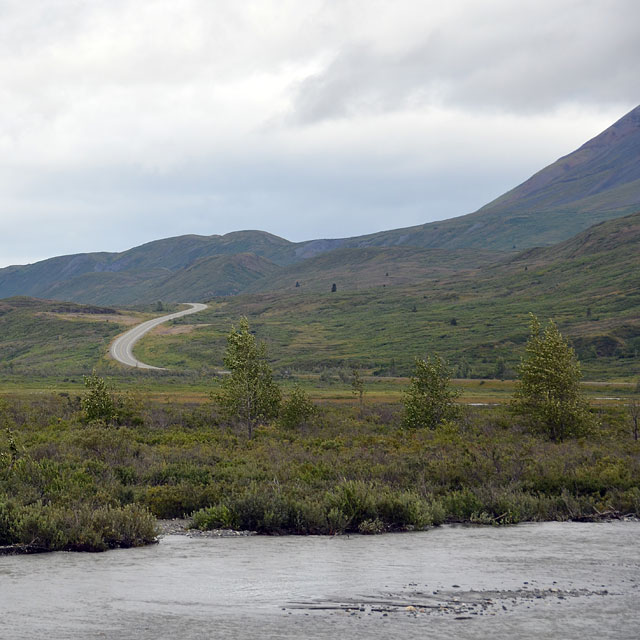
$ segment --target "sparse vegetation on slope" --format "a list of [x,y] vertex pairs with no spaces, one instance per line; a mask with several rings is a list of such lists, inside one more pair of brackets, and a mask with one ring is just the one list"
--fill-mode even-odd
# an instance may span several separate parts
[[575,347],[588,379],[618,378],[629,379],[640,374],[640,296],[636,275],[640,270],[640,213],[599,225],[556,247],[525,252],[498,265],[449,277],[434,278],[409,286],[380,286],[359,291],[308,292],[301,286],[285,291],[215,300],[199,319],[205,326],[186,336],[145,337],[139,348],[142,357],[152,363],[181,361],[194,369],[210,361],[219,364],[224,345],[224,328],[246,314],[260,337],[267,341],[275,369],[321,370],[326,367],[360,366],[380,375],[408,375],[413,359],[435,351],[446,357],[459,377],[513,377],[527,338],[526,327],[529,312],[554,321]]

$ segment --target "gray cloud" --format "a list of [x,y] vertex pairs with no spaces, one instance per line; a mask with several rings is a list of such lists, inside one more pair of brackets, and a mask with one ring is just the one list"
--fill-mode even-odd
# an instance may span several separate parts
[[374,39],[345,44],[325,68],[292,86],[292,120],[306,124],[327,119],[423,107],[434,103],[466,109],[495,109],[527,114],[548,111],[567,104],[634,104],[638,99],[640,44],[637,26],[640,22],[640,6],[635,0],[549,2],[527,2],[459,3],[465,14],[458,13],[424,28],[421,36],[391,49],[380,49]]

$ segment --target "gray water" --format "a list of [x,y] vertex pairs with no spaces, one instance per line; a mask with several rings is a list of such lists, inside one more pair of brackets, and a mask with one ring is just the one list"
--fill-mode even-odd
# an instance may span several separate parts
[[339,537],[248,537],[209,539],[167,536],[157,545],[140,549],[113,551],[101,554],[60,553],[0,558],[0,639],[171,638],[181,639],[209,638],[554,638],[614,638],[618,640],[640,638],[640,522],[614,522],[594,524],[566,523],[525,524],[506,528],[448,526],[418,533]]

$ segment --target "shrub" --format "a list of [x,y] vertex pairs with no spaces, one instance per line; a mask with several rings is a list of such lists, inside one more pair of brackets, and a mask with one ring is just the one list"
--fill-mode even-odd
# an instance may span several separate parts
[[15,509],[14,505],[10,503],[6,496],[0,496],[0,545],[10,545],[17,541],[14,529],[15,513]]
[[103,551],[110,548],[140,546],[154,541],[157,534],[154,517],[145,509],[137,505],[129,505],[122,507],[102,506],[94,509],[91,505],[78,505],[73,508],[58,507],[50,504],[36,503],[22,508],[17,515],[14,525],[14,541],[44,550]]
[[209,530],[221,528],[224,529],[235,529],[238,527],[237,520],[234,513],[224,504],[220,504],[202,509],[193,514],[193,523],[192,527],[201,530]]
[[291,429],[303,426],[317,413],[316,408],[306,392],[297,384],[293,388],[291,393],[283,405],[280,413],[279,422],[283,427]]
[[422,427],[435,428],[441,421],[455,418],[460,412],[454,400],[460,395],[460,391],[450,388],[450,371],[444,360],[437,353],[433,358],[429,357],[425,360],[419,359],[415,360],[414,372],[404,398],[405,413],[403,422],[405,426],[411,428]]
[[358,532],[366,535],[383,533],[386,529],[384,522],[378,518],[373,519],[368,519],[361,522],[358,527]]
[[530,339],[526,346],[526,355],[519,368],[519,377],[511,407],[514,414],[522,416],[531,430],[545,435],[551,440],[558,441],[571,437],[588,435],[597,424],[589,412],[588,405],[580,390],[579,384],[581,377],[580,365],[573,350],[559,332],[555,324],[551,320],[543,333],[536,317],[531,315]]

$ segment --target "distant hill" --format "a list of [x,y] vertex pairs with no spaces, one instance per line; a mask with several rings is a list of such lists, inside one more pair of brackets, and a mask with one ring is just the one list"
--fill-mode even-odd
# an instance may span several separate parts
[[294,251],[295,244],[271,234],[259,231],[242,231],[219,236],[187,235],[151,242],[120,253],[103,253],[77,254],[53,258],[29,265],[8,267],[0,270],[0,298],[21,295],[98,304],[136,304],[161,299],[179,302],[187,297],[198,300],[217,295],[231,295],[237,293],[256,278],[264,275],[278,264],[285,265],[295,260]]
[[298,244],[262,231],[244,231],[212,236],[187,235],[150,242],[120,253],[90,253],[56,257],[30,265],[0,268],[0,298],[22,295],[108,305],[128,305],[159,300],[172,302],[205,300],[212,297],[284,289],[299,282],[301,286],[320,291],[333,282],[347,289],[384,285],[389,277],[397,284],[408,284],[453,273],[462,273],[500,261],[506,252],[557,244],[599,222],[624,216],[640,208],[640,107],[636,108],[595,138],[539,172],[519,186],[474,213],[449,220],[351,238],[314,240]]
[[308,291],[329,291],[334,283],[340,291],[352,291],[374,287],[396,287],[473,271],[494,263],[503,255],[495,252],[470,249],[447,250],[441,249],[425,249],[410,247],[364,247],[336,249],[278,269],[248,285],[242,293],[252,293],[292,289],[298,287]]
[[[588,379],[636,379],[640,372],[640,213],[600,223],[553,247],[535,248],[508,255],[496,262],[473,251],[422,250],[399,247],[338,250],[286,268],[251,254],[206,257],[162,280],[152,294],[192,294],[199,289],[201,280],[227,288],[231,282],[244,282],[245,289],[258,288],[255,293],[214,298],[205,312],[175,322],[171,330],[148,335],[136,348],[138,357],[154,365],[192,371],[212,370],[221,365],[229,327],[246,314],[260,339],[267,341],[270,359],[277,372],[316,371],[335,377],[353,364],[380,375],[408,374],[414,357],[436,352],[447,358],[458,376],[512,376],[523,353],[531,311],[543,321],[553,318],[578,352]],[[20,297],[0,301],[0,379],[16,376],[77,376],[96,365],[105,366],[109,339],[132,324],[150,316],[118,312],[113,309]],[[85,275],[79,278],[106,277],[128,278],[127,272]],[[85,285],[98,296],[101,289],[90,281]],[[261,280],[270,281],[272,290],[262,291]],[[337,281],[337,292],[331,292],[331,281]]]
[[[640,374],[640,213],[598,224],[555,247],[529,249],[490,265],[437,273],[426,271],[426,277],[409,284],[390,278],[365,289],[338,287],[335,293],[319,280],[298,288],[289,279],[282,289],[217,299],[192,322],[203,323],[196,333],[150,336],[139,345],[139,357],[155,365],[174,362],[197,369],[210,363],[219,366],[228,327],[242,315],[247,315],[258,336],[267,342],[273,366],[282,371],[329,371],[357,365],[381,375],[408,374],[414,357],[436,352],[446,357],[459,376],[514,376],[528,335],[529,313],[535,313],[544,324],[551,317],[576,348],[588,379],[632,379]],[[368,256],[372,264],[388,250],[370,249],[354,251],[348,249],[315,257],[315,265],[338,254],[345,265],[347,257]],[[404,264],[419,264],[420,252]]]

